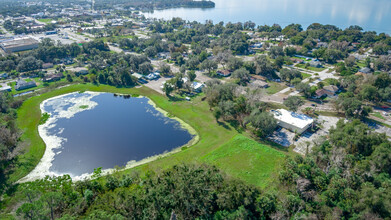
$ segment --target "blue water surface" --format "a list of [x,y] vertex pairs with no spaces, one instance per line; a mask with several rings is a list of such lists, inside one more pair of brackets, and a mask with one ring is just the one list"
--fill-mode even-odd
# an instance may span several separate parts
[[[63,143],[61,148],[55,150],[56,154],[50,170],[59,174],[70,174],[74,176],[93,172],[95,168],[102,167],[103,169],[126,165],[128,161],[138,161],[148,157],[168,152],[189,142],[193,137],[189,132],[181,127],[179,122],[166,117],[149,104],[147,98],[134,98],[114,97],[113,94],[102,93],[90,99],[98,104],[95,108],[77,113],[71,119],[61,118],[56,122],[56,126],[49,129],[50,135],[54,134],[68,140]],[[53,107],[47,106],[45,110],[55,115]],[[77,97],[84,95],[82,94],[74,93],[67,96]]]
[[358,25],[362,27],[367,31],[375,31],[379,33],[391,33],[391,0],[212,0],[216,3],[216,7],[211,9],[183,8],[178,8],[163,10],[156,10],[152,13],[146,13],[145,16],[149,17],[170,19],[174,17],[180,17],[186,20],[204,22],[207,20],[212,20],[216,23],[221,21],[228,22],[243,22],[251,20],[258,25],[271,25],[275,23],[284,26],[294,23],[302,24],[305,29],[312,23],[330,24],[335,25],[341,28],[345,28],[351,25]]

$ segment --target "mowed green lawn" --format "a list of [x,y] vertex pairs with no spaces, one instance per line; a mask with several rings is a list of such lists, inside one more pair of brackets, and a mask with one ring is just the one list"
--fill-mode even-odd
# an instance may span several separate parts
[[263,187],[267,187],[269,183],[273,180],[273,174],[278,168],[285,156],[284,154],[270,147],[259,143],[251,139],[240,134],[238,134],[226,143],[206,155],[202,158],[205,162],[216,165],[233,176],[246,181],[246,182]]
[[81,91],[91,91],[130,94],[146,96],[156,103],[156,105],[169,113],[178,117],[194,128],[197,132],[200,138],[196,144],[177,153],[162,157],[156,160],[122,172],[128,173],[136,170],[143,173],[149,170],[155,171],[165,169],[177,164],[188,163],[206,163],[216,165],[229,175],[235,177],[239,178],[247,182],[258,186],[263,187],[271,181],[273,171],[275,171],[283,158],[284,154],[268,146],[262,145],[255,141],[241,135],[233,128],[229,124],[217,123],[206,102],[201,100],[202,97],[198,97],[191,101],[171,101],[164,96],[146,87],[136,88],[119,88],[103,85],[97,86],[90,84],[77,84],[52,91],[29,99],[23,105],[18,111],[18,125],[24,132],[22,139],[26,146],[26,152],[19,157],[19,165],[11,177],[11,181],[15,181],[26,175],[36,166],[43,155],[45,150],[45,145],[39,135],[37,127],[41,116],[39,105],[43,100],[66,93]]

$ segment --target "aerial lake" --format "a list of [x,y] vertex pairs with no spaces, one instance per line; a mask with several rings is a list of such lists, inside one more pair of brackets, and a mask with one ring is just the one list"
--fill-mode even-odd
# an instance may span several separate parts
[[83,93],[73,93],[48,99],[41,104],[41,110],[51,115],[45,124],[39,126],[39,132],[47,147],[44,157],[35,169],[26,179],[33,179],[48,175],[56,175],[69,174],[73,177],[79,177],[93,172],[95,168],[109,169],[118,166],[123,166],[169,152],[189,143],[194,138],[194,134],[183,127],[183,123],[165,116],[162,112],[157,110],[148,98],[142,98],[117,96],[107,93],[100,93],[87,92]]
[[285,0],[213,0],[216,4],[215,8],[208,9],[190,8],[178,8],[162,10],[156,10],[152,13],[144,13],[146,17],[170,19],[174,17],[180,17],[186,20],[202,22],[203,23],[207,20],[211,20],[217,23],[221,21],[228,22],[243,22],[251,20],[258,25],[271,25],[275,23],[284,26],[294,23],[302,24],[305,29],[312,23],[330,24],[335,25],[341,28],[345,28],[351,25],[358,25],[364,28],[364,30],[375,31],[379,33],[391,33],[391,0]]

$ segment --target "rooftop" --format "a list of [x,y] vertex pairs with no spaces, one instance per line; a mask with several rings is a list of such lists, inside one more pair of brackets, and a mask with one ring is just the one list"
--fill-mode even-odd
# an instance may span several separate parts
[[278,120],[302,129],[315,121],[310,117],[306,115],[302,114],[300,114],[288,111],[284,109],[280,109],[276,110],[272,110],[274,117],[275,118]]
[[38,41],[32,38],[28,37],[24,38],[15,39],[7,41],[3,41],[2,44],[4,48],[9,48],[22,46],[34,44],[38,44]]

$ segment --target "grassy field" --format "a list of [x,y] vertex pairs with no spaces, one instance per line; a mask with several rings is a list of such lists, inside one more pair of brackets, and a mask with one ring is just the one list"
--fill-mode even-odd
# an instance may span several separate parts
[[136,88],[119,88],[103,85],[97,86],[90,84],[77,84],[49,92],[29,99],[23,105],[18,111],[18,125],[24,132],[22,139],[27,147],[25,153],[19,157],[19,163],[15,173],[11,174],[11,181],[15,181],[26,175],[37,165],[45,150],[45,145],[38,133],[37,126],[41,118],[41,114],[39,105],[42,101],[52,97],[67,93],[78,91],[91,91],[130,94],[148,96],[156,105],[169,113],[178,117],[195,129],[201,139],[194,146],[184,149],[178,153],[163,157],[151,162],[122,172],[132,172],[136,170],[142,173],[149,170],[159,170],[164,169],[176,164],[187,163],[197,163],[204,162],[216,165],[229,175],[235,177],[242,179],[247,182],[264,188],[272,179],[272,173],[277,168],[286,152],[276,150],[266,145],[263,145],[238,133],[233,127],[223,122],[217,122],[209,109],[208,105],[205,101],[201,101],[201,97],[197,97],[190,101],[171,101],[164,96],[146,87]]
[[311,74],[301,72],[302,78],[305,79],[311,77]]
[[224,144],[215,150],[209,153],[202,158],[202,161],[213,164],[240,179],[244,180],[249,183],[263,187],[261,188],[267,187],[273,178],[273,172],[279,167],[277,165],[281,163],[285,155],[277,150],[271,148],[265,145],[259,143],[240,134],[235,136],[228,142]]
[[306,64],[297,64],[296,67],[297,67],[310,70],[317,72],[320,72],[326,69],[327,68],[320,68],[312,67],[310,66],[306,68],[305,65]]
[[48,18],[50,19],[38,19],[39,22],[42,22],[48,24],[52,22],[54,20],[52,19]]
[[268,81],[269,87],[266,89],[268,94],[274,94],[286,88],[287,86],[285,84],[281,83],[274,82],[272,81]]
[[382,113],[377,112],[373,112],[375,113],[370,114],[380,119],[385,120],[385,118],[380,114]]

